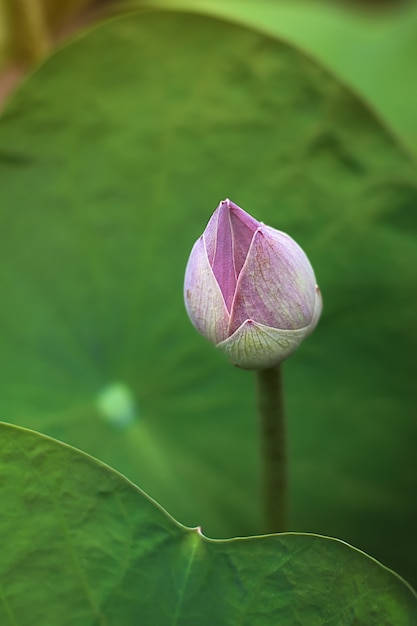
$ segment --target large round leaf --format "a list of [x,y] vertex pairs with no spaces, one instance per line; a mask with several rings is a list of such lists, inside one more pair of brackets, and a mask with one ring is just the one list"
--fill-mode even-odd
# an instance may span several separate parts
[[333,535],[355,544],[411,579],[415,572],[417,501],[415,389],[417,247],[415,243],[417,190],[415,168],[392,138],[361,102],[303,55],[273,38],[226,22],[190,14],[159,13],[134,16],[110,22],[60,51],[35,74],[12,100],[0,123],[1,246],[0,377],[1,416],[8,420],[40,430],[86,450],[117,468],[144,488],[183,523],[202,526],[205,533],[217,537],[260,533],[259,469],[253,374],[232,368],[217,351],[197,335],[187,319],[182,302],[183,273],[189,252],[219,200],[227,196],[260,219],[291,234],[310,256],[324,295],[324,313],[317,331],[285,366],[289,428],[292,513],[289,529]]
[[387,5],[380,11],[363,10],[359,3],[333,3],[314,0],[258,0],[254,2],[247,0],[130,0],[131,4],[142,7],[170,7],[177,10],[191,9],[232,19],[289,41],[311,54],[364,96],[392,125],[405,143],[417,153],[417,84],[415,66],[417,51],[417,4],[413,2],[404,3],[400,10],[394,4],[391,11]]
[[413,626],[417,617],[417,597],[404,581],[369,557],[339,541],[312,535],[285,534],[225,541],[208,540],[196,529],[187,529],[177,523],[125,478],[84,454],[38,434],[3,424],[0,428],[0,495],[1,499],[0,526],[2,545],[0,564],[0,623],[4,626],[30,626],[37,624],[67,626],[136,626],[141,623],[156,626],[236,626],[304,624],[310,626],[382,626]]

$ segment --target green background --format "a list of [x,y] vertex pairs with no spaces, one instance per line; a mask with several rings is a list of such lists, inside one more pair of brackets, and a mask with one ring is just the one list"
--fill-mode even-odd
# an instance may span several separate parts
[[[307,251],[323,293],[324,309],[319,327],[285,366],[291,477],[291,530],[327,534],[348,541],[415,583],[417,500],[415,393],[416,227],[417,179],[415,162],[368,106],[308,57],[271,34],[212,17],[160,11],[110,21],[56,53],[11,99],[0,123],[1,252],[0,281],[0,390],[2,419],[45,432],[97,456],[133,480],[185,525],[201,525],[206,535],[221,538],[262,533],[259,496],[259,464],[253,374],[235,369],[194,331],[183,308],[182,281],[188,254],[220,199],[228,197],[261,220],[288,233]],[[129,414],[106,418],[97,405],[101,393],[118,382],[128,386],[135,398]]]

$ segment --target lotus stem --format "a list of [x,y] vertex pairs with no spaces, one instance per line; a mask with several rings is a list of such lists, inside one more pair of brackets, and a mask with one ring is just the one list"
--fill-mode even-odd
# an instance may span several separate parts
[[262,466],[262,483],[264,510],[265,528],[266,533],[284,532],[287,528],[287,467],[286,434],[283,394],[282,373],[281,364],[267,369],[257,370],[261,446]]

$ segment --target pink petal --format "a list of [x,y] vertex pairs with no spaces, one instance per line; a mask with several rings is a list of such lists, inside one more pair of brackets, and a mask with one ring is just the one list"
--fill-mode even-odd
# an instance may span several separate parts
[[221,202],[216,211],[218,214],[217,221],[216,244],[214,258],[212,264],[212,270],[221,290],[226,305],[229,311],[230,311],[235,291],[237,279],[233,263],[232,234],[229,211],[228,200]]
[[219,212],[220,204],[212,215],[204,231],[203,236],[204,242],[206,247],[208,259],[211,266],[213,265],[214,258],[216,250],[217,238],[217,232]]
[[207,250],[208,259],[221,291],[228,309],[230,312],[234,296],[238,277],[246,258],[253,235],[259,225],[257,221],[230,200],[226,199],[220,203],[209,222],[203,234]]
[[247,320],[251,320],[269,327],[287,330],[308,327],[312,319],[316,297],[316,281],[310,262],[301,248],[286,234],[269,227],[262,225],[255,234],[244,266],[240,274],[232,307],[229,331],[229,336]]
[[216,344],[226,338],[229,319],[229,314],[225,305],[222,294],[213,273],[208,260],[206,247],[202,237],[195,243],[187,264],[184,283],[184,296],[186,309],[193,324],[200,333],[210,341]]
[[245,262],[254,234],[260,225],[260,223],[239,207],[230,201],[229,200],[230,218],[233,242],[233,260],[236,277],[238,277]]

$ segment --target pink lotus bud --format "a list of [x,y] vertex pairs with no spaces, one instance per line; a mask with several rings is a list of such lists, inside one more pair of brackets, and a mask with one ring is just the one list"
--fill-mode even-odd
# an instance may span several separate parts
[[198,331],[227,355],[235,365],[248,369],[263,369],[278,364],[294,352],[306,336],[310,334],[317,324],[322,308],[321,298],[312,267],[303,250],[286,234],[260,223],[232,202],[227,199],[221,202],[213,214],[203,234],[194,245],[187,264],[184,287],[185,303],[190,319]]

